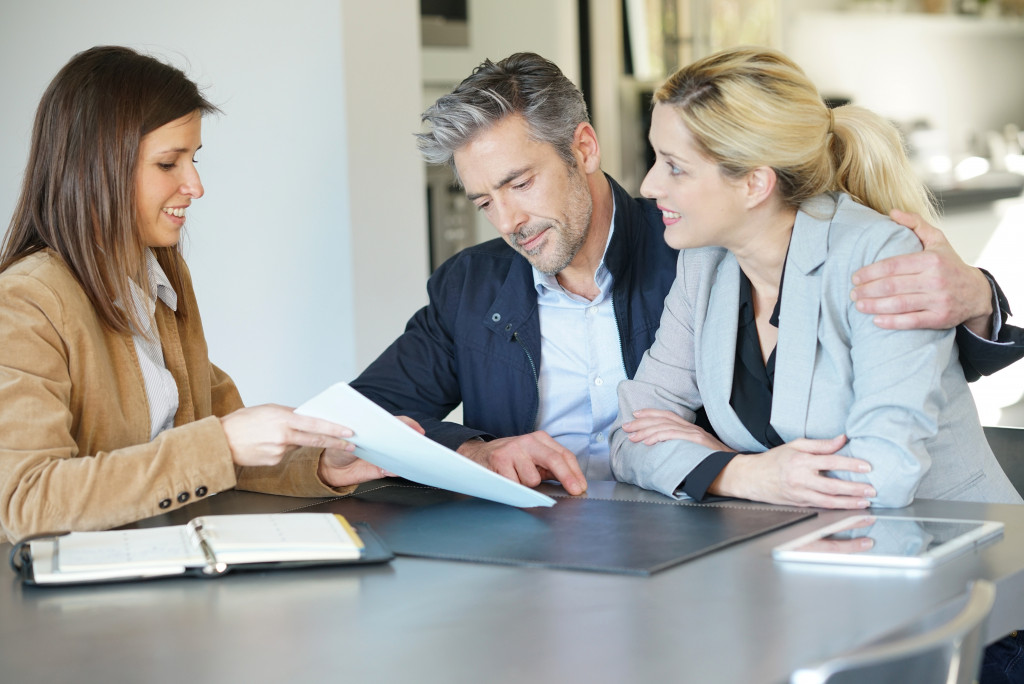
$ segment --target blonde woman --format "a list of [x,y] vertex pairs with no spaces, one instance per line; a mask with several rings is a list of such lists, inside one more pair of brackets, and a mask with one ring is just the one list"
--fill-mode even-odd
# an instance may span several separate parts
[[[612,439],[612,467],[617,478],[673,496],[722,495],[780,504],[837,508],[908,505],[915,497],[1015,503],[1022,502],[989,450],[959,362],[952,330],[883,330],[857,310],[849,295],[852,273],[885,257],[921,250],[915,235],[885,216],[897,206],[933,219],[927,192],[911,171],[895,128],[876,115],[852,105],[830,110],[798,67],[781,54],[761,49],[738,49],[715,54],[680,70],[656,92],[650,138],[657,157],[641,188],[662,209],[667,244],[683,250],[656,340],[633,379],[619,385],[620,419]],[[703,406],[720,442],[689,425]]]
[[[915,235],[885,217],[897,206],[933,219],[929,197],[911,170],[894,127],[867,110],[847,105],[830,111],[800,69],[780,53],[757,49],[736,49],[712,55],[678,71],[656,93],[650,138],[657,157],[641,188],[661,208],[668,245],[683,249],[655,341],[633,378],[619,385],[620,414],[612,438],[612,469],[617,478],[673,496],[723,495],[780,504],[849,509],[908,505],[915,497],[1003,503],[1022,503],[988,447],[960,364],[953,330],[883,330],[857,309],[848,295],[853,272],[882,258],[921,250]],[[1024,674],[1024,631],[1017,631],[987,647],[982,665],[981,684],[1022,681]],[[719,439],[690,424],[702,406]]]

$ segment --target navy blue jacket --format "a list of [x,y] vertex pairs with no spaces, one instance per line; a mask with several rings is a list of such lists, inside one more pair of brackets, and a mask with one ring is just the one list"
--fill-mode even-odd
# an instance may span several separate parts
[[[486,438],[515,436],[535,431],[539,407],[538,372],[542,356],[537,297],[531,264],[499,238],[461,251],[441,265],[428,280],[429,303],[412,317],[402,335],[350,385],[392,413],[407,415],[419,421],[430,438],[454,449],[475,435]],[[644,352],[652,345],[660,320],[664,300],[673,281],[678,252],[665,245],[661,213],[652,201],[633,198],[609,177],[615,203],[614,231],[604,259],[613,279],[612,297],[626,377],[633,377]],[[464,426],[440,420],[462,402]]]
[[1007,317],[1012,314],[1007,299],[992,275],[983,270],[995,290],[998,309],[1002,324],[996,344],[981,339],[967,331],[963,325],[959,326],[956,331],[956,339],[959,349],[960,360],[967,382],[972,382],[984,375],[989,375],[1024,357],[1024,329],[1006,324]]
[[[495,438],[526,434],[536,430],[539,404],[538,374],[541,350],[537,296],[530,263],[499,238],[461,251],[441,265],[428,280],[429,303],[411,318],[404,333],[350,385],[392,413],[411,416],[423,426],[428,437],[454,450],[472,437]],[[674,279],[678,252],[665,245],[661,213],[652,201],[634,198],[609,177],[615,203],[614,232],[604,260],[613,277],[613,301],[626,377],[633,378],[644,352],[653,344],[666,296]],[[1005,325],[999,339],[1011,345],[994,345],[958,333],[965,374],[969,380],[998,370],[1024,356],[1024,335],[1020,329]],[[442,420],[462,402],[464,425]],[[710,430],[700,413],[697,422]]]

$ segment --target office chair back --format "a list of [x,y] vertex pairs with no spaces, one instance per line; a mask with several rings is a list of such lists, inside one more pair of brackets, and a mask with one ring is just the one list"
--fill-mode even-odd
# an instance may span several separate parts
[[905,684],[916,682],[942,684],[969,684],[975,682],[979,673],[983,644],[982,638],[985,624],[994,602],[995,585],[985,580],[977,580],[971,586],[965,606],[955,617],[943,624],[923,633],[882,643],[799,670],[792,674],[789,684]]
[[1018,492],[1024,496],[1024,429],[1012,427],[984,426],[984,431],[989,444],[1001,467]]

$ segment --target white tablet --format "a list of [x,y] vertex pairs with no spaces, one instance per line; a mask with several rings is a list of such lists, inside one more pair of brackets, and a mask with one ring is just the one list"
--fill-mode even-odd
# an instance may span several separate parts
[[1001,536],[1003,529],[1002,522],[928,518],[864,515],[848,517],[808,534],[774,548],[773,557],[777,560],[835,564],[908,568],[927,568],[974,548],[983,543]]

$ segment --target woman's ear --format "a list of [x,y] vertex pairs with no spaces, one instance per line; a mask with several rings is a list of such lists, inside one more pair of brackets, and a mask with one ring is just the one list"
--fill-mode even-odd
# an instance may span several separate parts
[[600,150],[595,130],[588,122],[581,122],[577,127],[574,135],[573,150],[578,160],[581,169],[587,174],[591,174],[600,170]]
[[777,175],[773,168],[765,166],[757,167],[747,174],[745,187],[747,202],[747,208],[754,208],[770,198],[774,191],[777,183]]

